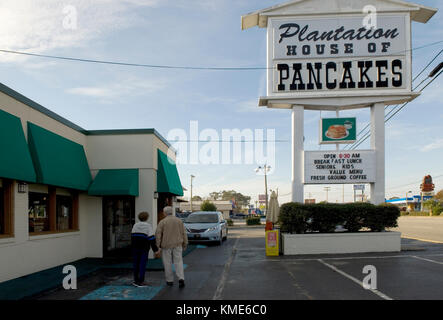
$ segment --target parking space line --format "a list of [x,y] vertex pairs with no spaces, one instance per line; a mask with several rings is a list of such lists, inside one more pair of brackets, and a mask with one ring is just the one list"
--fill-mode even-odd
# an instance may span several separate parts
[[230,267],[234,259],[234,257],[237,251],[237,245],[239,241],[240,237],[237,237],[233,247],[231,255],[225,265],[223,273],[216,290],[212,300],[220,300],[222,299],[222,295],[227,278],[229,273]]
[[421,260],[434,263],[438,264],[443,265],[443,262],[441,262],[425,258],[417,256],[411,256],[411,257]]
[[321,263],[334,271],[342,275],[348,279],[351,280],[356,283],[362,287],[362,289],[371,291],[372,292],[378,296],[385,300],[393,300],[393,299],[379,291],[375,289],[364,289],[363,287],[363,283],[359,280],[332,265],[325,262],[321,259],[317,259],[317,261]]

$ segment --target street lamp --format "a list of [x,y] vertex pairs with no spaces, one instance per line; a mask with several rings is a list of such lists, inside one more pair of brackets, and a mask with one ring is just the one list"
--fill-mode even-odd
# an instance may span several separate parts
[[255,170],[256,173],[260,172],[261,170],[264,172],[265,182],[265,195],[266,199],[265,206],[265,211],[267,215],[268,205],[268,199],[267,182],[267,172],[270,171],[271,168],[272,167],[265,164],[262,168],[262,166],[257,167]]
[[194,177],[195,179],[195,176],[191,174],[190,176],[191,180],[190,189],[190,210],[192,214],[193,210],[192,197],[192,190],[193,186],[192,182]]

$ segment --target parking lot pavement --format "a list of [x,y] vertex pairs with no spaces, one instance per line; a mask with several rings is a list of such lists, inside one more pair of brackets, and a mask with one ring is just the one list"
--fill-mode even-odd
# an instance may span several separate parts
[[[264,230],[244,227],[232,230],[231,239],[221,247],[212,247],[192,253],[186,261],[189,265],[190,278],[187,282],[199,279],[189,290],[183,290],[164,288],[155,299],[212,299],[230,299],[235,300],[254,299],[285,300],[346,299],[372,300],[409,299],[443,299],[443,245],[407,239],[402,239],[402,253],[377,253],[373,254],[296,256],[265,257]],[[372,290],[364,289],[362,283],[365,276],[363,268],[369,265],[375,266],[377,273],[377,288]]]
[[[177,283],[172,287],[164,286],[164,275],[162,271],[152,271],[148,273],[148,280],[154,288],[138,292],[124,288],[131,280],[130,270],[122,271],[115,270],[107,274],[99,273],[79,281],[77,293],[58,291],[39,297],[43,299],[80,299],[91,298],[103,299],[206,300],[315,300],[342,299],[346,300],[433,299],[443,299],[443,245],[407,239],[402,239],[402,252],[394,253],[376,253],[336,255],[320,255],[265,257],[264,228],[239,227],[230,229],[228,240],[221,246],[211,245],[199,247],[184,258],[186,287],[179,290]],[[377,273],[377,288],[372,290],[363,289],[362,283],[365,276],[363,268],[369,265],[375,266]]]

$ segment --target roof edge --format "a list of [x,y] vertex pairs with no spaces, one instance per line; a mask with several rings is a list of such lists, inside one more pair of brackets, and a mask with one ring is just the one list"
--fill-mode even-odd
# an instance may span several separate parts
[[133,129],[120,129],[98,130],[87,130],[79,126],[63,117],[48,109],[38,103],[7,86],[0,82],[0,91],[6,95],[28,106],[33,109],[38,111],[51,118],[65,125],[70,128],[79,132],[87,136],[92,135],[109,135],[132,134],[153,134],[164,143],[169,147],[171,147],[171,145],[158,131],[153,128]]

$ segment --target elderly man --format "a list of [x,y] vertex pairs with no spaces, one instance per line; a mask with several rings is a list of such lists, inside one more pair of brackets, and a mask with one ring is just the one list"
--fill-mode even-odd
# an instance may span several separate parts
[[179,287],[182,288],[185,286],[184,279],[184,273],[182,255],[183,250],[185,250],[188,244],[187,233],[182,220],[172,215],[172,207],[168,206],[163,209],[163,211],[166,215],[166,217],[160,221],[157,227],[156,234],[155,234],[157,246],[161,249],[166,281],[168,286],[172,286],[174,279],[172,269],[172,262],[175,266],[176,274],[179,280]]

